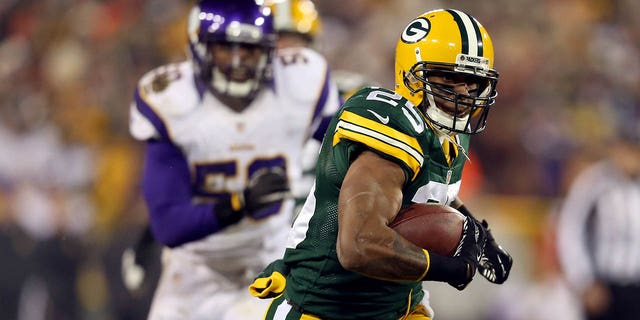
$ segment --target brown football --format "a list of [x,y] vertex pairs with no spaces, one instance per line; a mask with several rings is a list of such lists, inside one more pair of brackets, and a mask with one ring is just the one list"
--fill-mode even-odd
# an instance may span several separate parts
[[420,247],[441,255],[448,256],[453,255],[462,236],[462,232],[465,216],[453,207],[439,204],[424,204],[420,203],[407,206],[401,209],[395,218],[388,226],[393,229],[408,240]]

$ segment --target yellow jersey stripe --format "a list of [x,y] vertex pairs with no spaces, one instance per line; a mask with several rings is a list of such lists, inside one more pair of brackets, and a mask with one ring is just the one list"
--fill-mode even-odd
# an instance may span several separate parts
[[423,153],[420,145],[417,139],[411,136],[396,130],[378,122],[356,114],[348,111],[344,111],[340,118],[340,119],[366,128],[374,130],[390,137],[410,147],[410,148],[419,152],[419,156],[421,157]]
[[413,172],[412,181],[416,177],[424,161],[422,150],[416,138],[410,136],[366,118],[350,112],[344,111],[336,127],[333,140],[333,145],[337,144],[343,139],[351,140],[362,143],[374,149],[396,158],[406,164]]

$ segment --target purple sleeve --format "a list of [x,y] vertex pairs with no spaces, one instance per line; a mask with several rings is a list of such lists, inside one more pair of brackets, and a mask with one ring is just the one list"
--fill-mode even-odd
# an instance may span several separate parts
[[176,146],[169,142],[149,141],[147,145],[142,181],[143,194],[149,211],[151,226],[154,236],[158,241],[167,246],[172,247],[178,246],[188,242],[200,239],[220,229],[215,218],[213,204],[193,204],[192,199],[192,190],[189,167],[184,155]]
[[[323,115],[323,111],[327,105],[332,103],[330,100],[330,92],[332,84],[330,69],[327,69],[323,86],[320,96],[316,104],[314,111],[313,119],[318,123],[317,127],[313,130],[312,137],[314,139],[321,142],[327,129],[329,124],[332,119],[333,115]],[[339,97],[334,103],[342,104],[341,98]]]

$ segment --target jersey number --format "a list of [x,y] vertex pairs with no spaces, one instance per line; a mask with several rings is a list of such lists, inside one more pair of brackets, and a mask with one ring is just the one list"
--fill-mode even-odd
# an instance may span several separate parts
[[300,52],[291,52],[286,54],[280,53],[278,57],[283,65],[286,66],[297,64],[307,64],[308,60],[306,56],[305,56]]
[[[414,129],[418,134],[422,133],[425,129],[424,121],[421,121],[421,116],[418,112],[417,108],[409,101],[406,101],[404,105],[401,105],[403,113]],[[400,94],[396,93],[392,93],[384,91],[378,90],[374,90],[369,93],[366,99],[369,100],[378,101],[386,103],[394,107],[397,107],[403,98]]]
[[[233,177],[237,176],[240,167],[236,161],[203,164],[197,164],[195,167],[195,177],[194,186],[196,195],[202,197],[218,199],[230,198],[232,192],[238,191],[239,187],[244,187],[247,183],[243,183],[242,186],[237,186],[229,185]],[[286,173],[286,161],[284,157],[279,156],[274,158],[262,159],[255,159],[249,165],[245,167],[247,180],[251,177],[253,173],[263,168],[268,168],[279,167],[284,168]]]

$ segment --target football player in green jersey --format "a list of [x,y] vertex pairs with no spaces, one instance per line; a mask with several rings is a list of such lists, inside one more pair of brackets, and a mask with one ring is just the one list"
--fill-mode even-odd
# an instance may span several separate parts
[[[274,262],[259,275],[249,289],[254,296],[274,299],[266,314],[266,319],[374,319],[378,320],[431,319],[433,315],[422,287],[422,281],[443,281],[462,291],[471,282],[477,270],[491,282],[502,283],[507,279],[512,262],[510,255],[495,242],[486,223],[476,220],[457,197],[470,136],[483,130],[490,110],[495,101],[498,73],[493,68],[493,46],[487,31],[476,19],[459,10],[436,10],[424,13],[409,23],[400,36],[396,50],[395,91],[374,87],[363,88],[347,100],[329,125],[319,156],[315,185],[291,229],[284,258]],[[452,257],[442,256],[416,246],[387,226],[404,205],[427,202],[446,204],[456,207],[467,216],[458,248]]]

